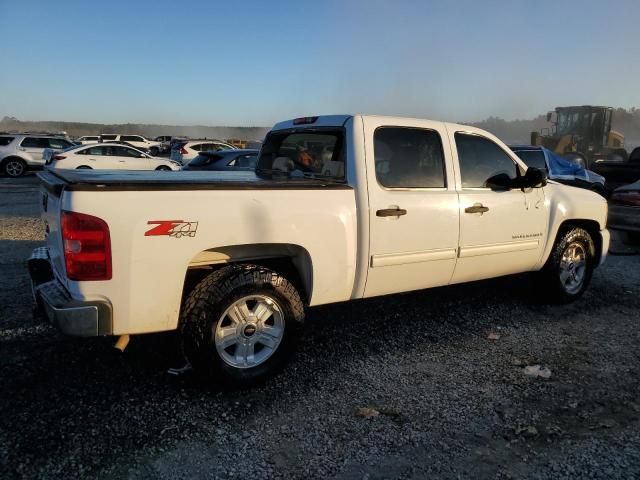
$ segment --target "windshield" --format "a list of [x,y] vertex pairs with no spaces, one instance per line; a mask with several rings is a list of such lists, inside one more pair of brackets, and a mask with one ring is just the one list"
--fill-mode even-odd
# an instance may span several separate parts
[[580,112],[573,112],[559,111],[557,119],[557,133],[560,135],[571,134],[575,134],[579,128],[580,116]]
[[256,170],[258,174],[273,176],[324,178],[343,181],[345,177],[345,160],[343,144],[344,134],[342,130],[306,130],[273,132],[268,135],[262,148]]
[[534,167],[543,170],[547,170],[547,168],[544,154],[542,150],[513,150],[521,160],[523,160],[528,167]]

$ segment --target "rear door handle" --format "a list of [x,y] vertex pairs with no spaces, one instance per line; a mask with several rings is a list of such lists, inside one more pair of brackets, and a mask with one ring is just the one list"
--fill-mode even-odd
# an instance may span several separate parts
[[385,217],[402,216],[407,214],[407,210],[398,208],[392,208],[388,209],[385,209],[377,210],[376,215],[379,217]]
[[480,203],[475,203],[473,206],[465,208],[465,213],[478,213],[482,214],[490,210],[489,209],[489,208],[484,206]]

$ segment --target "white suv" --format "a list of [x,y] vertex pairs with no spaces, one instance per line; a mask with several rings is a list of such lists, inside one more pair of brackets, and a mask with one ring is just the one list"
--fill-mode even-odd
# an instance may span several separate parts
[[172,146],[170,157],[173,160],[185,165],[194,158],[199,155],[200,152],[210,151],[233,150],[237,148],[227,143],[216,140],[185,140],[183,141],[174,143]]
[[39,134],[0,134],[0,171],[5,175],[11,177],[19,177],[29,170],[42,169],[45,164],[43,157],[43,153],[45,149],[63,150],[74,145],[73,143],[64,138],[58,136]]

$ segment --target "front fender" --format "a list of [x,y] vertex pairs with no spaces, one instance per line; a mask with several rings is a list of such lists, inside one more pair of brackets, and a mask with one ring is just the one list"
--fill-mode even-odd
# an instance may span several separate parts
[[585,189],[549,182],[545,189],[545,201],[549,214],[547,242],[537,268],[542,268],[547,260],[555,243],[558,233],[564,224],[571,223],[582,226],[598,238],[593,238],[599,248],[600,264],[604,261],[609,244],[609,234],[606,228],[608,209],[606,200],[600,195]]

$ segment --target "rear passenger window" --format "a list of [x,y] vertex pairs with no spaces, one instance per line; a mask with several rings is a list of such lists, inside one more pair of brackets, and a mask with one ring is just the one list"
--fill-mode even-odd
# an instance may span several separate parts
[[6,146],[10,144],[13,141],[14,137],[0,137],[0,146]]
[[49,148],[48,138],[29,137],[25,137],[22,142],[20,146],[27,148]]
[[461,182],[463,188],[486,188],[488,179],[499,174],[507,174],[512,180],[518,176],[516,164],[506,152],[491,140],[478,135],[470,134],[456,133],[455,136],[461,174]]
[[219,151],[224,149],[221,145],[212,143],[208,143],[210,144],[203,144],[201,147],[200,151]]
[[113,154],[116,156],[125,157],[140,158],[141,153],[137,151],[127,147],[119,146],[114,146],[113,149]]
[[79,151],[78,154],[86,155],[97,156],[111,155],[111,147],[103,146],[95,146]]
[[374,134],[374,151],[376,178],[381,185],[388,188],[441,188],[446,187],[443,152],[440,135],[436,131],[416,128],[398,127],[379,127]]

